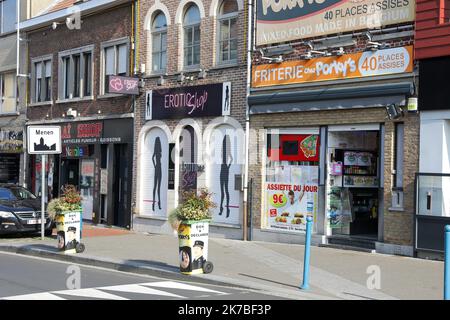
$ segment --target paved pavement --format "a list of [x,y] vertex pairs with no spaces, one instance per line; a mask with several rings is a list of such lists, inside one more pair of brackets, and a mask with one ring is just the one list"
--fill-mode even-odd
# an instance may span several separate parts
[[272,295],[268,293],[234,287],[209,285],[174,281],[165,278],[136,275],[87,266],[83,266],[37,258],[4,253],[0,253],[0,300],[211,300],[274,300],[287,298]]
[[[311,264],[311,290],[306,292],[298,289],[302,280],[304,246],[299,245],[258,242],[247,242],[223,239],[210,239],[209,260],[213,262],[215,267],[212,274],[189,277],[180,275],[178,271],[178,241],[176,236],[123,232],[119,234],[111,235],[102,228],[87,227],[93,235],[84,237],[83,242],[86,246],[86,252],[75,256],[65,256],[56,252],[56,241],[50,238],[43,242],[37,239],[0,239],[0,249],[61,259],[70,259],[75,262],[93,264],[142,273],[164,275],[173,279],[185,281],[190,278],[207,283],[226,283],[283,294],[296,299],[426,299],[442,299],[443,285],[443,262],[431,261],[404,257],[365,253],[318,247],[312,247]],[[379,273],[381,286],[378,290],[369,289],[367,285],[368,280],[374,270]]]

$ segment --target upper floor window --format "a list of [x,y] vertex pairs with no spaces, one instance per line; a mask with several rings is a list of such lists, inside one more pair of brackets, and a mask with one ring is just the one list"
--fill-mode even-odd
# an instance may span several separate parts
[[115,75],[122,76],[126,76],[130,73],[128,72],[129,64],[129,44],[128,39],[123,39],[125,40],[120,40],[103,44],[102,45],[102,80],[103,85],[101,91],[102,95],[106,93],[105,89],[108,84],[108,76]]
[[167,22],[165,16],[160,10],[156,15],[153,21],[151,29],[152,41],[152,72],[157,72],[166,70],[167,58]]
[[15,28],[17,17],[17,0],[0,0],[0,33],[5,33],[14,31],[16,27]]
[[88,97],[92,96],[92,64],[93,46],[85,47],[66,51],[59,54],[60,61],[59,68],[59,99],[62,100],[72,99]]
[[31,99],[33,103],[48,102],[52,100],[52,58],[41,58],[43,59],[33,60],[32,65],[32,87],[31,89],[32,95]]
[[0,74],[0,113],[12,113],[16,111],[16,99],[17,93],[16,78],[16,74],[14,71],[9,73],[4,73]]
[[232,63],[237,61],[237,55],[238,27],[237,23],[238,13],[238,8],[237,4],[235,0],[223,0],[221,4],[219,9],[218,22],[218,33],[219,31],[218,41],[219,63]]
[[200,64],[200,25],[201,19],[199,10],[196,5],[192,5],[187,8],[185,13],[183,21],[184,35],[184,66],[194,66]]

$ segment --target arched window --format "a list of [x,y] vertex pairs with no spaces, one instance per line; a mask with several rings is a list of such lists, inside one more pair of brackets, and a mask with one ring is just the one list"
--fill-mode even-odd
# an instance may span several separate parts
[[218,20],[218,43],[219,63],[232,63],[237,61],[237,41],[238,31],[237,27],[238,7],[236,0],[223,0],[220,5],[219,9]]
[[194,66],[200,64],[200,25],[201,19],[199,10],[197,6],[192,4],[187,9],[185,12],[183,21],[184,35],[184,66]]
[[151,30],[152,40],[152,72],[164,71],[166,69],[167,59],[167,22],[165,16],[160,10],[155,16],[152,22]]

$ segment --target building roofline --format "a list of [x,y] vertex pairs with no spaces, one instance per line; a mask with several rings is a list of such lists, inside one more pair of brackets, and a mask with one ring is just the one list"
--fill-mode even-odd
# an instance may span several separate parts
[[20,22],[19,26],[21,31],[30,31],[34,30],[51,25],[54,22],[60,22],[64,20],[78,11],[83,15],[94,13],[126,3],[132,2],[132,0],[92,0],[83,2],[76,5],[76,11],[73,6],[60,10],[53,12],[51,12]]

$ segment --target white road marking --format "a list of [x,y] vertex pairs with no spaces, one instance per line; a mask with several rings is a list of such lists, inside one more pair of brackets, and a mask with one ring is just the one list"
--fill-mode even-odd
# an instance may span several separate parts
[[54,293],[59,295],[60,294],[78,297],[94,298],[98,299],[113,300],[129,300],[129,299],[116,295],[105,292],[93,288],[89,288],[87,289],[69,290],[53,292]]
[[38,293],[25,295],[21,295],[4,298],[1,299],[6,300],[29,300],[27,301],[34,300],[67,300],[65,299],[57,296],[51,293],[47,292],[42,292],[44,293]]
[[151,282],[140,285],[164,288],[177,289],[184,290],[197,291],[214,293],[219,294],[225,294],[222,292],[205,288],[197,286],[189,285],[187,284],[170,281],[165,281],[161,282]]
[[159,290],[149,288],[142,286],[138,284],[133,284],[129,285],[122,285],[107,287],[105,287],[97,288],[103,290],[122,292],[129,293],[136,293],[150,295],[155,295],[172,297],[180,299],[185,299],[185,297],[167,292]]

